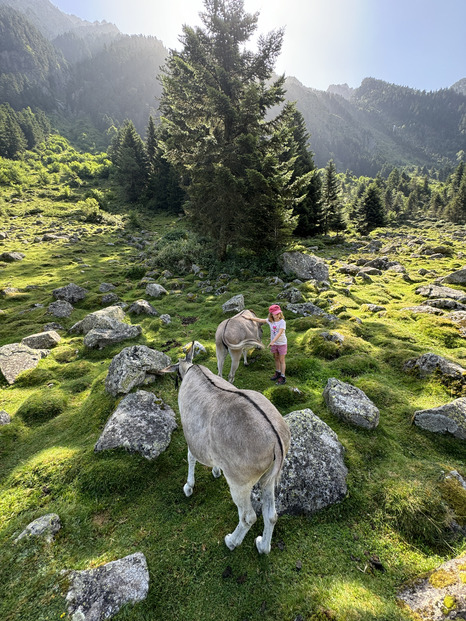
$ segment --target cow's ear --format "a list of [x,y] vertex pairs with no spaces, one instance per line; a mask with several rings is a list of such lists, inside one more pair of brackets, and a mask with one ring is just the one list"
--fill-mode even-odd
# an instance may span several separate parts
[[178,372],[179,368],[179,362],[175,364],[173,364],[158,371],[158,373],[171,373]]

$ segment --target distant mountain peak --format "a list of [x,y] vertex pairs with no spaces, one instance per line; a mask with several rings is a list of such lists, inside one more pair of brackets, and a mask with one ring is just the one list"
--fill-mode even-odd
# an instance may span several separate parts
[[329,85],[327,92],[331,94],[336,94],[341,96],[345,99],[349,101],[352,99],[355,89],[352,88],[346,83],[342,84],[337,84],[339,85],[333,84]]

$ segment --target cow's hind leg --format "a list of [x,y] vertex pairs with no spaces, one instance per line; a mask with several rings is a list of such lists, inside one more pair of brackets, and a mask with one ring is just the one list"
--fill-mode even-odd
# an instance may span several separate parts
[[228,350],[223,344],[224,343],[216,343],[216,352],[217,362],[218,374],[221,378],[223,373],[223,368],[226,356],[227,356]]
[[257,517],[251,503],[251,492],[252,488],[250,485],[244,486],[237,486],[230,484],[230,489],[233,500],[238,507],[239,522],[234,532],[225,536],[225,543],[230,550],[232,550],[241,544],[245,536],[251,527],[255,522]]
[[258,552],[268,554],[271,549],[271,540],[275,524],[277,520],[277,515],[275,507],[275,479],[273,478],[262,487],[262,512],[264,523],[264,530],[262,536],[258,536],[255,541]]
[[244,349],[242,353],[243,353],[243,358],[245,367],[246,366],[248,366],[247,356],[248,350],[246,349]]
[[231,350],[230,348],[229,353],[230,351],[231,361],[232,359],[231,365],[230,372],[228,376],[228,382],[233,383],[236,371],[238,368],[241,357],[241,354],[242,350]]
[[188,462],[188,476],[186,484],[184,486],[183,490],[186,496],[191,496],[195,482],[195,478],[194,474],[196,461],[188,447],[188,456],[187,454]]

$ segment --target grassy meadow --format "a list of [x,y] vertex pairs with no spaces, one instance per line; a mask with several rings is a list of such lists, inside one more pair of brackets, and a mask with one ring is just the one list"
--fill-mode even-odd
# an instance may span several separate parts
[[[4,161],[0,187],[0,230],[9,234],[0,244],[0,252],[17,251],[26,254],[22,261],[0,264],[0,345],[19,342],[54,320],[61,324],[61,343],[34,370],[24,372],[11,387],[2,379],[0,405],[12,418],[11,423],[0,428],[0,620],[5,621],[45,621],[66,618],[67,569],[89,569],[141,550],[151,573],[147,600],[119,611],[117,621],[189,620],[204,621],[400,621],[412,618],[396,601],[398,587],[466,551],[465,539],[452,535],[452,520],[466,527],[466,493],[445,483],[444,474],[455,469],[466,478],[466,451],[464,441],[423,431],[411,424],[414,411],[441,405],[461,395],[435,379],[419,380],[402,372],[404,362],[430,350],[466,367],[466,342],[449,319],[401,310],[424,300],[414,290],[435,280],[433,273],[421,275],[423,268],[441,276],[464,266],[464,244],[452,224],[423,221],[373,232],[360,250],[355,247],[358,236],[301,240],[294,248],[318,247],[311,251],[325,259],[330,268],[331,288],[319,291],[308,283],[297,285],[306,299],[339,316],[335,325],[318,318],[299,317],[285,311],[289,346],[286,386],[275,386],[269,379],[275,366],[268,350],[252,352],[248,368],[240,364],[234,383],[263,392],[283,414],[308,407],[333,429],[346,450],[348,498],[311,516],[279,516],[269,556],[258,556],[253,539],[263,530],[261,517],[238,549],[230,553],[222,540],[237,524],[237,513],[224,479],[214,479],[209,470],[198,465],[196,487],[191,498],[182,494],[187,472],[186,447],[179,421],[174,377],[165,375],[146,387],[176,411],[178,425],[168,449],[153,463],[121,449],[94,454],[94,444],[119,401],[105,393],[104,382],[111,359],[124,347],[141,343],[165,352],[176,362],[184,344],[197,339],[207,350],[196,361],[216,371],[214,331],[223,318],[222,303],[241,292],[247,306],[264,318],[269,304],[279,300],[283,286],[268,284],[273,274],[288,282],[286,275],[226,264],[220,271],[214,263],[202,265],[202,244],[185,231],[183,220],[165,214],[121,213],[105,172],[106,162],[97,158],[78,171],[56,150],[13,165]],[[84,348],[83,337],[67,333],[72,324],[101,307],[100,283],[112,283],[120,300],[129,304],[142,297],[173,319],[167,326],[157,317],[127,315],[127,321],[143,326],[140,338],[96,351]],[[329,412],[321,395],[330,376],[360,387],[380,410],[380,425],[371,432],[343,423]],[[404,264],[410,278],[391,271],[349,284],[338,268],[361,257],[374,258],[367,248],[373,238],[398,247],[386,256]],[[72,282],[90,291],[69,318],[58,319],[47,313],[54,289]],[[51,511],[60,515],[62,527],[52,544],[33,540],[14,543],[14,539],[34,519]],[[415,257],[416,248],[404,242],[418,237],[433,245],[446,244],[452,252],[443,258]],[[203,293],[196,274],[176,269],[178,258],[198,262],[214,291]],[[146,298],[144,278],[148,273],[170,291],[160,301]],[[38,241],[47,231],[77,236],[77,241]],[[341,346],[322,340],[321,331],[337,331],[346,338]],[[366,304],[382,305],[386,310],[372,313]]]

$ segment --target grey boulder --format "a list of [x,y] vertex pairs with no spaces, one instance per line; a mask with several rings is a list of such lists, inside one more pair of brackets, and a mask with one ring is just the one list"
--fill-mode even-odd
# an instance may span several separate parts
[[288,275],[295,275],[299,278],[305,280],[328,281],[329,277],[329,271],[327,266],[322,259],[314,255],[310,255],[299,252],[286,252],[282,254],[283,270]]
[[102,327],[97,327],[90,330],[85,336],[83,340],[84,345],[91,349],[102,349],[106,347],[123,341],[129,339],[134,339],[141,335],[142,329],[140,325],[131,325],[115,320],[111,320],[110,326],[106,328]]
[[419,410],[414,413],[413,422],[421,428],[435,433],[450,434],[459,439],[466,440],[466,398],[459,398],[445,405],[430,409],[423,410]]
[[379,410],[365,394],[362,390],[350,384],[341,381],[335,378],[329,378],[323,393],[324,400],[332,413],[342,420],[351,424],[367,429],[374,429],[379,424]]
[[33,521],[25,528],[15,540],[15,543],[25,538],[36,537],[43,537],[49,544],[53,539],[55,535],[61,528],[61,522],[59,516],[53,512],[40,517]]
[[110,562],[94,569],[79,571],[72,570],[67,573],[70,585],[66,598],[68,606],[68,612],[71,617],[71,621],[102,621],[113,616],[127,603],[136,603],[144,600],[147,596],[149,585],[149,573],[145,557],[140,551],[118,560]]
[[80,321],[79,321],[72,326],[69,331],[75,333],[82,334],[86,334],[94,328],[111,328],[115,325],[115,321],[121,322],[125,319],[125,314],[122,308],[118,306],[110,306],[104,309],[99,310],[89,314]]
[[73,283],[71,283],[63,287],[55,289],[52,293],[55,299],[64,300],[72,304],[73,304],[85,298],[88,293],[87,290]]
[[38,333],[25,337],[21,340],[21,344],[26,345],[34,349],[49,349],[55,347],[61,340],[60,334],[53,330]]
[[8,383],[12,385],[21,372],[35,368],[38,364],[40,360],[48,355],[49,351],[45,349],[35,349],[31,348],[26,345],[18,343],[14,343],[0,347],[0,370]]
[[123,398],[116,409],[107,422],[101,435],[94,448],[95,452],[122,447],[131,452],[138,452],[147,459],[152,460],[157,458],[169,445],[172,433],[177,427],[173,410],[162,402],[158,403],[154,394],[146,391],[139,390],[135,393],[130,394]]
[[163,369],[171,364],[171,360],[167,355],[163,353],[143,345],[137,345],[125,348],[113,358],[110,364],[105,384],[105,388],[108,393],[115,397],[119,394],[128,394],[132,388],[155,380],[155,375]]

